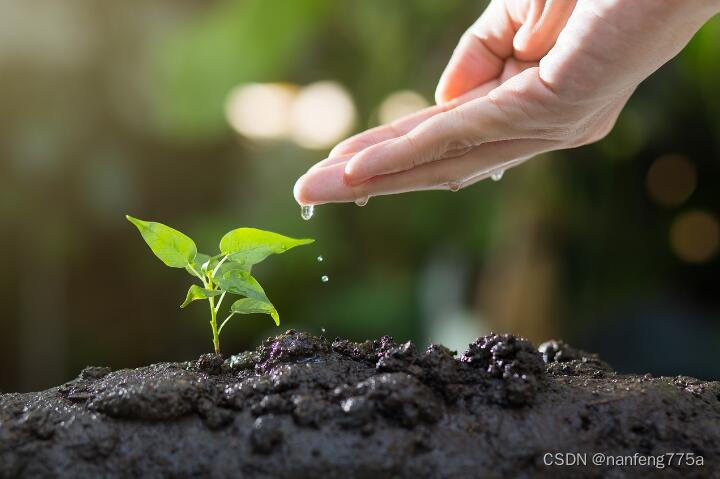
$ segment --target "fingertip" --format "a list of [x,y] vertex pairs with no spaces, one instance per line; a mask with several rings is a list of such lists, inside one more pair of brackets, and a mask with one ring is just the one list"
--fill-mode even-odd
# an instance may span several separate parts
[[457,96],[453,90],[453,84],[452,80],[453,76],[453,66],[451,61],[441,75],[435,90],[434,98],[437,105],[443,105],[451,101]]
[[368,180],[372,176],[368,176],[366,169],[363,165],[363,162],[368,160],[362,158],[359,154],[354,156],[345,164],[344,171],[344,182],[350,186],[356,186]]
[[295,200],[298,204],[302,204],[301,197],[302,199],[302,182],[303,176],[302,176],[296,180],[296,183],[294,184],[293,191],[293,196]]
[[559,35],[573,12],[576,2],[575,0],[559,2],[546,2],[542,4],[534,3],[526,19],[521,27],[517,32],[513,39],[514,54],[515,58],[521,61],[540,61],[550,50],[555,44]]
[[443,74],[440,78],[436,87],[434,94],[434,98],[436,105],[440,105],[444,103],[444,92],[445,88],[444,83],[444,79],[445,75]]
[[434,94],[434,98],[436,105],[441,105],[446,102],[445,101],[444,96],[444,92],[440,83],[439,83],[436,89]]
[[300,206],[305,205],[312,204],[308,195],[308,185],[307,180],[308,174],[301,176],[296,182],[293,188],[293,195],[296,201]]
[[[519,54],[523,56],[528,48],[529,38],[529,34],[531,26],[530,22],[524,22],[520,27],[513,38],[512,44],[513,42],[514,55],[516,56]],[[528,61],[523,58],[518,58],[522,61]]]
[[344,166],[344,180],[347,184],[351,185],[355,184],[356,167],[354,161],[353,163],[352,159]]
[[301,205],[316,205],[337,202],[353,201],[355,197],[355,193],[352,187],[344,182],[344,164],[334,164],[329,166],[310,170],[298,179],[293,189],[293,193],[296,201]]
[[330,152],[328,157],[331,158],[352,154],[357,152],[365,146],[362,138],[368,135],[368,131],[355,135],[345,139],[333,147]]
[[339,155],[331,156],[318,162],[311,167],[308,172],[321,168],[337,164],[341,164],[347,162],[352,156],[352,154],[348,155],[343,155]]
[[328,158],[332,158],[345,154],[346,152],[345,142],[341,142],[331,149],[328,155]]

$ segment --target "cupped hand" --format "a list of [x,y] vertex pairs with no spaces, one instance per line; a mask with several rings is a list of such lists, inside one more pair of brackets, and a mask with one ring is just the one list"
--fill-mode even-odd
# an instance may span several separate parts
[[599,140],[611,130],[620,112],[637,85],[680,51],[707,19],[719,11],[718,0],[493,0],[485,11],[462,37],[437,85],[436,98],[438,104],[392,123],[374,128],[343,141],[332,150],[328,158],[316,164],[296,182],[294,194],[300,204],[360,201],[372,196],[428,189],[459,189],[518,164],[543,152],[580,146]]

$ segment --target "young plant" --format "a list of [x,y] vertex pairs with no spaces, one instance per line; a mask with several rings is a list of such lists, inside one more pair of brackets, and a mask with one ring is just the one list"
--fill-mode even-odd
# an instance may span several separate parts
[[[195,300],[207,300],[209,304],[213,342],[215,353],[220,354],[219,334],[228,321],[236,314],[265,313],[272,317],[275,323],[279,327],[279,314],[256,279],[251,274],[252,267],[272,254],[279,254],[295,247],[311,243],[314,239],[295,239],[274,233],[253,228],[237,228],[224,235],[220,242],[220,254],[211,256],[197,252],[197,248],[193,240],[184,234],[161,223],[144,221],[130,216],[125,217],[136,226],[145,241],[157,257],[166,265],[175,268],[183,268],[191,275],[199,279],[201,285],[193,284],[189,289],[181,308],[185,307]],[[229,314],[218,328],[217,317],[223,300],[228,293],[243,296],[230,306]]]

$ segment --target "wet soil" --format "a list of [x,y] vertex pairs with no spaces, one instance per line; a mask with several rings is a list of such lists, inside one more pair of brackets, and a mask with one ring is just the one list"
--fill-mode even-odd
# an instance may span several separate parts
[[[720,383],[687,378],[620,375],[597,357],[553,340],[536,348],[526,340],[509,335],[491,335],[477,339],[460,356],[437,344],[420,352],[412,342],[397,343],[390,337],[358,343],[291,331],[265,341],[259,348],[226,358],[206,354],[195,362],[155,364],[144,368],[113,371],[102,367],[87,367],[71,382],[37,393],[0,395],[0,478],[27,477],[119,477],[380,478],[669,477],[720,477]],[[658,455],[668,452],[685,452],[704,457],[704,466],[637,467],[545,466],[547,452],[581,452],[614,455]]]

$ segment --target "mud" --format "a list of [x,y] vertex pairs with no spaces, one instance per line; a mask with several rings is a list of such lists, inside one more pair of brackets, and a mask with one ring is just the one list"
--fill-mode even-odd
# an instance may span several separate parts
[[[113,371],[100,367],[86,368],[71,382],[39,393],[0,395],[0,478],[27,477],[149,477],[348,478],[669,477],[720,477],[720,383],[686,378],[621,375],[597,357],[555,340],[536,347],[513,335],[490,335],[476,340],[460,355],[436,344],[420,352],[412,342],[397,343],[390,337],[359,343],[327,339],[290,330],[255,349],[227,358],[204,354],[198,361],[157,364],[138,369]],[[614,455],[658,455],[668,452],[687,452],[703,457],[704,466],[676,465],[664,467],[545,466],[545,453],[580,452]]]

